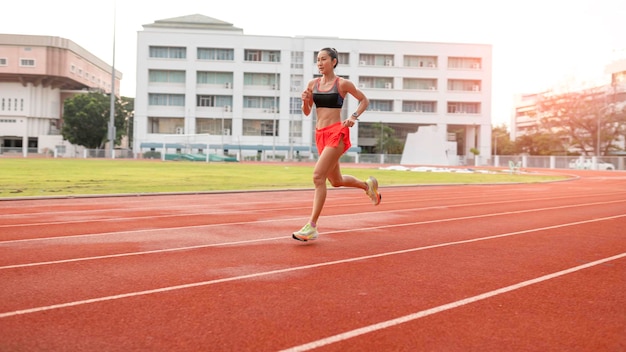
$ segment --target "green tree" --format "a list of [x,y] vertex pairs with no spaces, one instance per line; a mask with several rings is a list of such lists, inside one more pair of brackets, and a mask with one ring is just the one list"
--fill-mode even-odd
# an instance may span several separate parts
[[404,143],[394,137],[395,130],[389,126],[378,122],[380,123],[373,123],[372,128],[376,131],[377,141],[375,148],[375,152],[379,154],[402,154],[403,152]]
[[503,125],[492,127],[492,151],[493,155],[511,155],[515,154],[515,147],[514,143],[510,139],[510,134],[507,129],[506,125],[502,124]]
[[516,154],[524,154],[540,156],[557,155],[562,155],[566,153],[561,140],[557,135],[541,132],[535,132],[535,133],[523,135],[517,138],[515,142],[515,150]]
[[[108,140],[108,126],[110,119],[110,96],[103,94],[94,92],[86,94],[79,94],[67,99],[64,103],[63,126],[61,131],[63,138],[73,144],[80,145],[90,149],[103,148]],[[116,129],[116,144],[119,142],[122,136],[126,135],[126,123],[128,114],[119,98],[115,100],[115,113],[114,122]]]
[[119,101],[121,105],[125,119],[124,125],[125,129],[123,135],[119,135],[118,131],[118,137],[127,136],[130,147],[133,145],[134,115],[134,98],[128,97],[121,97]]
[[549,93],[544,94],[538,105],[539,114],[541,123],[540,127],[542,132],[557,137],[562,141],[560,150],[569,147],[577,148],[585,155],[595,154],[600,156],[618,148],[615,144],[616,140],[622,135],[624,126],[626,122],[626,113],[622,110],[615,108],[615,104],[609,104],[610,96],[599,87],[586,90],[559,94]]

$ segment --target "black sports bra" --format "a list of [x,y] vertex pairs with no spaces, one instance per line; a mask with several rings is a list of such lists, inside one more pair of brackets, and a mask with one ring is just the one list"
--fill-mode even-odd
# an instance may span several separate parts
[[320,78],[317,79],[314,85],[313,90],[313,100],[317,108],[335,108],[340,109],[342,108],[344,99],[339,93],[338,87],[339,77],[336,77],[335,81],[330,89],[326,91],[320,91],[319,88]]

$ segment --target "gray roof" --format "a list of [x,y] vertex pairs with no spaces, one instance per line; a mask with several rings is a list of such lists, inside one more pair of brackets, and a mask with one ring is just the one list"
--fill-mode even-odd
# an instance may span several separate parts
[[153,23],[144,25],[143,27],[162,28],[198,29],[226,31],[243,32],[243,29],[234,26],[230,23],[200,14],[191,15],[176,17],[167,19],[157,20]]

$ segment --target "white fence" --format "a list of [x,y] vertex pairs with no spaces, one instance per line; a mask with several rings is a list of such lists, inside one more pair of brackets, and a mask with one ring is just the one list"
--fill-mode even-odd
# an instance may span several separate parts
[[[509,168],[512,164],[517,165],[521,168],[574,169],[626,170],[626,156],[605,156],[601,158],[580,156],[514,156],[510,155],[500,156],[494,156],[490,158],[470,155],[471,156],[460,156],[458,165],[431,165],[444,167],[448,166],[453,167],[463,166],[468,167],[490,167]],[[402,155],[396,154],[358,154],[350,153],[343,156],[341,160],[342,163],[374,164],[379,165],[400,165]],[[25,156],[22,148],[10,148],[0,147],[0,157],[55,157],[54,152],[38,153],[37,148],[29,148]],[[283,152],[272,156],[270,151],[266,151],[267,155],[257,160],[274,162],[278,160],[297,162],[309,162],[317,159],[317,154],[310,155],[303,153],[290,157]],[[111,151],[107,149],[85,149],[74,158],[111,158]],[[144,153],[135,153],[127,149],[114,149],[114,159],[144,159]]]

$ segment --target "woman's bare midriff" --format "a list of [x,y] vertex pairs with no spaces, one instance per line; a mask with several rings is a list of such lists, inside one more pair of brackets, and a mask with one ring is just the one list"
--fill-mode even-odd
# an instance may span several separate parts
[[329,108],[316,108],[317,116],[316,129],[321,129],[327,127],[336,123],[341,122],[341,109]]

